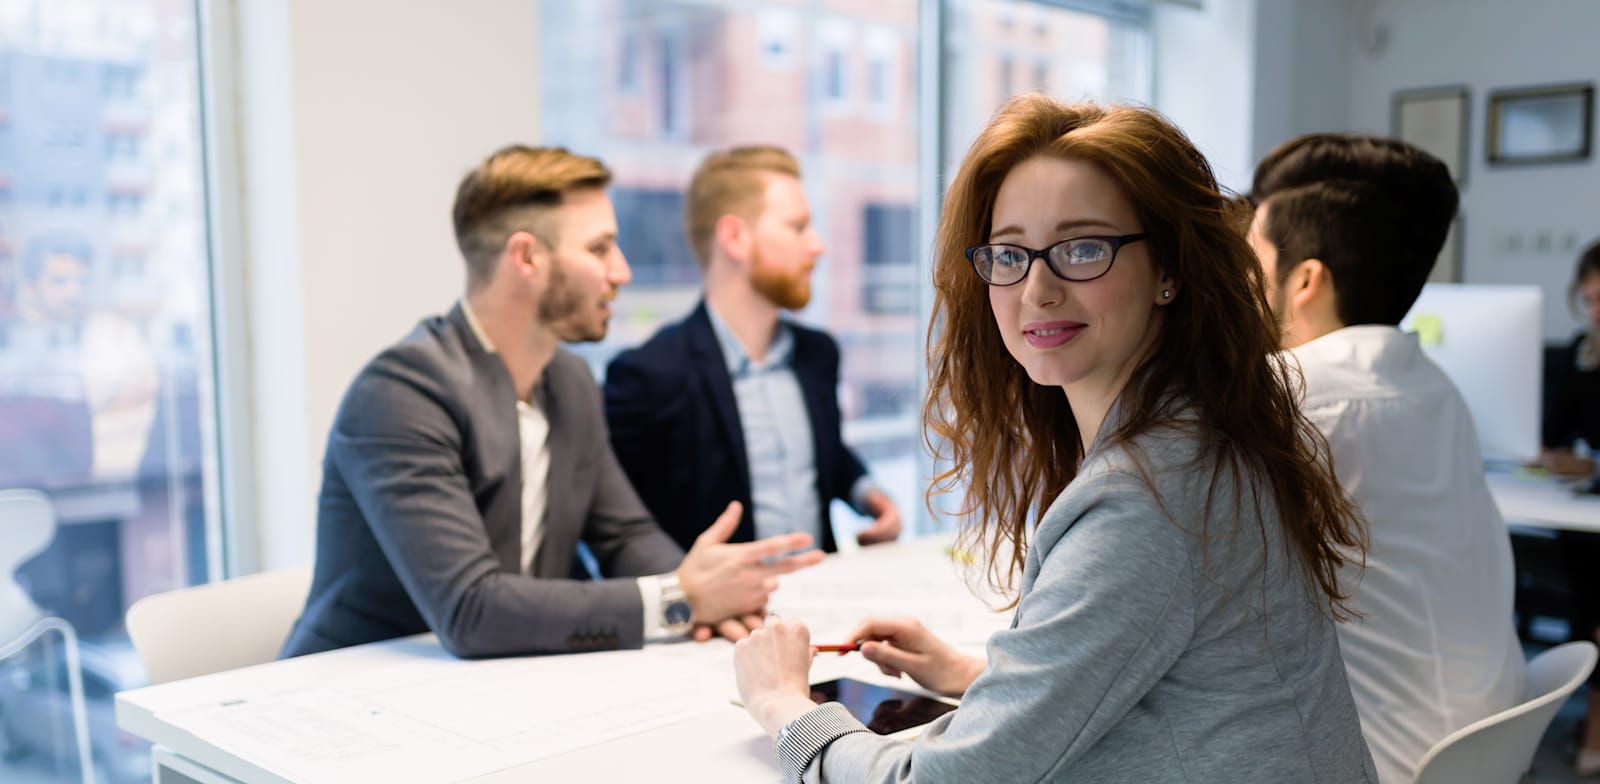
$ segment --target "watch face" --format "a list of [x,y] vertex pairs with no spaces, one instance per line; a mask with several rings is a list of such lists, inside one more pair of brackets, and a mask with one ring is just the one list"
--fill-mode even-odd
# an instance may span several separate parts
[[692,617],[692,611],[688,601],[676,601],[670,603],[665,607],[664,614],[666,621],[670,624],[676,625],[688,623]]

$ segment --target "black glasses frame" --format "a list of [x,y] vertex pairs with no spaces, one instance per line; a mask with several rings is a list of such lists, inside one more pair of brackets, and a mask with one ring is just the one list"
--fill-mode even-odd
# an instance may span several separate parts
[[[1060,279],[1072,282],[1085,282],[1095,280],[1109,273],[1122,246],[1147,239],[1149,234],[1141,232],[1117,236],[1088,235],[1063,239],[1042,249],[1035,249],[1009,243],[987,243],[966,248],[965,255],[977,276],[990,286],[1011,286],[1026,280],[1031,271],[1032,262],[1043,257],[1048,269]],[[1094,276],[1086,278],[1072,278],[1063,273],[1050,259],[1050,252],[1061,245],[1084,240],[1098,240],[1107,242],[1111,248],[1111,257],[1104,270]],[[1028,262],[1022,274],[1017,280],[1006,283],[996,283],[981,272],[975,255],[983,248],[1002,247],[1014,248],[1028,254]]]

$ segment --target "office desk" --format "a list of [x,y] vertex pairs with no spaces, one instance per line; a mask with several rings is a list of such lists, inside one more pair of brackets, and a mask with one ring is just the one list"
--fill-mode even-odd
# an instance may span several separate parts
[[1545,476],[1535,476],[1503,471],[1491,471],[1486,474],[1489,488],[1506,523],[1552,529],[1591,532],[1600,532],[1600,496],[1573,494],[1571,483]]
[[[729,642],[657,644],[643,650],[475,661],[453,660],[429,634],[281,661],[117,694],[119,726],[156,743],[157,784],[174,773],[203,782],[467,781],[590,780],[774,781],[779,777],[769,739],[736,704]],[[967,587],[939,540],[915,540],[833,557],[816,567],[784,578],[771,606],[784,617],[806,619],[816,642],[838,642],[865,615],[915,615],[957,646],[979,652],[990,633],[1009,624],[1009,613],[995,612]],[[814,681],[843,676],[892,683],[858,655],[821,654],[813,667]]]

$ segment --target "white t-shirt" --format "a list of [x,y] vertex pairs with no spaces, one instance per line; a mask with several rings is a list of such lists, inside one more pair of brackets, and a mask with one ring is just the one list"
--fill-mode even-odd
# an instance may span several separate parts
[[541,389],[537,386],[530,402],[517,401],[523,482],[521,536],[521,571],[526,574],[532,574],[532,566],[540,541],[540,535],[545,510],[550,461],[548,439],[550,428],[543,406]]
[[1371,528],[1365,574],[1352,567],[1340,578],[1361,618],[1338,625],[1339,639],[1365,737],[1383,783],[1411,782],[1423,754],[1451,732],[1521,701],[1526,667],[1513,625],[1514,570],[1509,535],[1486,484],[1475,429],[1463,399],[1448,377],[1422,353],[1416,336],[1385,326],[1358,326],[1338,330],[1288,352],[1302,367],[1306,384],[1305,413],[1329,439],[1339,480],[1359,505]]

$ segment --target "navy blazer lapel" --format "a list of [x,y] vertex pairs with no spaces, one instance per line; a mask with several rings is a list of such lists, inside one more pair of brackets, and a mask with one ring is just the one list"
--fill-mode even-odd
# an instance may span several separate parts
[[751,493],[748,462],[741,423],[726,361],[710,321],[706,303],[702,300],[687,320],[685,328],[695,372],[699,374],[711,398],[712,407],[720,424],[725,442],[733,455],[739,472],[738,480],[745,496]]

